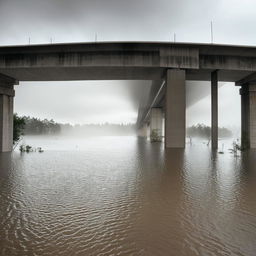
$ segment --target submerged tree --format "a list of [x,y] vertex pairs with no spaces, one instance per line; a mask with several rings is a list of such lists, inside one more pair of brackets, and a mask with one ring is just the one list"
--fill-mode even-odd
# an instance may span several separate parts
[[23,117],[19,117],[15,112],[13,119],[13,144],[14,144],[20,140],[21,135],[23,135],[23,131],[25,126],[25,118]]
[[151,132],[150,137],[150,141],[153,142],[159,142],[163,139],[162,138],[159,134],[160,133],[159,129],[153,129]]

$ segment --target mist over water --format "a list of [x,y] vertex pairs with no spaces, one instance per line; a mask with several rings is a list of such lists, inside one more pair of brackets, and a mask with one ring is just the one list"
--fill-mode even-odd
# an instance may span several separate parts
[[[225,127],[233,131],[235,137],[240,137],[241,119],[241,101],[239,92],[240,88],[232,83],[223,83],[219,82],[218,103],[218,117],[219,127]],[[187,83],[187,111],[186,116],[187,126],[191,126],[200,123],[210,126],[211,124],[211,99],[210,82],[205,82],[191,81]]]
[[[239,152],[237,156],[229,151],[233,140],[240,137],[240,103],[239,88],[230,83],[219,83],[219,126],[232,130],[233,138],[219,140],[219,148],[223,154],[213,152],[208,145],[209,139],[187,138],[186,150],[164,150],[164,143],[151,143],[147,140],[139,139],[129,132],[111,127],[99,132],[93,126],[88,129],[81,128],[56,134],[25,136],[22,142],[35,148],[42,147],[44,152],[19,153],[19,145],[12,154],[0,154],[0,256],[68,256],[72,255],[85,256],[135,255],[142,256],[255,256],[256,248],[256,151]],[[147,1],[121,0],[22,0],[0,0],[0,45],[26,45],[74,42],[131,41],[194,42],[256,45],[254,31],[256,2],[251,0],[237,1],[188,0],[184,1],[170,0]],[[150,91],[150,81],[83,81],[61,82],[22,82],[16,87],[15,110],[18,114],[75,125],[92,124],[125,124],[136,123],[140,103],[145,107]],[[201,124],[211,126],[210,82],[186,81],[187,107],[186,116],[187,126]]]
[[[179,255],[190,256],[213,255],[255,256],[256,220],[256,207],[254,196],[256,192],[255,153],[251,151],[236,155],[229,153],[233,141],[238,135],[233,134],[234,138],[219,139],[219,149],[225,154],[213,153],[209,146],[209,139],[187,138],[186,150],[172,150],[164,149],[164,143],[152,143],[148,140],[136,138],[134,131],[125,132],[110,125],[103,133],[95,132],[101,125],[89,126],[85,129],[80,125],[75,125],[72,130],[56,134],[25,136],[22,143],[33,148],[41,147],[45,152],[19,153],[18,146],[11,157],[2,153],[0,164],[0,230],[2,230],[0,242],[0,255],[34,256],[39,255],[96,255],[139,255],[151,256]],[[116,115],[121,117],[117,124],[131,116],[124,114],[128,108],[121,108],[123,101],[129,102],[133,113],[137,113],[140,100],[146,102],[150,88],[149,84],[109,84],[108,94],[98,89],[108,85],[103,83],[97,90],[92,88],[98,84],[81,85],[71,88],[80,90],[82,96],[76,101],[75,95],[63,105],[52,104],[49,97],[49,106],[44,108],[45,101],[39,101],[37,107],[30,112],[29,104],[21,103],[27,93],[22,94],[22,87],[18,90],[16,109],[25,114],[33,113],[41,117],[51,118],[56,114],[56,121],[67,121],[73,123],[96,122],[104,115],[106,122]],[[189,82],[187,102],[192,102],[187,109],[187,126],[203,122],[209,126],[210,112],[209,88],[207,83],[196,85]],[[239,127],[240,113],[229,109],[237,109],[238,89],[229,84],[221,86],[219,91],[220,107],[220,126]],[[120,99],[109,108],[103,109],[109,102],[108,96],[120,89],[110,100]],[[43,85],[36,85],[45,97],[50,90]],[[63,99],[68,99],[70,88],[63,86]],[[201,90],[200,86],[205,86],[199,100],[195,90]],[[30,85],[25,85],[28,92],[37,89]],[[233,93],[231,99],[224,98],[227,93]],[[99,99],[105,99],[97,107],[97,95]],[[90,97],[83,90],[90,88]],[[83,103],[91,97],[88,104]],[[51,112],[48,108],[54,107]]]
[[[139,107],[144,107],[153,103],[148,101],[151,85],[151,81],[74,81],[70,82],[25,82],[16,87],[15,110],[18,114],[43,119],[52,119],[56,122],[64,124],[69,123],[73,125],[78,124],[97,124],[101,125],[105,123],[116,124],[127,124],[136,123]],[[186,81],[186,103],[187,105],[186,118],[187,127],[201,123],[209,126],[211,123],[211,110],[210,83],[205,81]],[[219,126],[232,130],[235,138],[240,137],[241,115],[241,105],[239,91],[239,87],[234,86],[234,83],[219,83]]]
[[0,254],[4,256],[15,255],[23,256],[32,255],[148,255],[176,255],[192,256],[215,255],[255,256],[256,221],[256,210],[255,197],[256,189],[255,152],[246,152],[237,157],[225,150],[223,155],[212,153],[209,147],[202,143],[187,144],[186,150],[164,150],[163,144],[150,142],[133,136],[109,137],[95,137],[82,139],[29,136],[24,139],[31,145],[44,147],[45,153],[32,152],[28,154],[21,154],[16,150],[12,156],[5,154],[0,154]]
[[99,124],[110,123],[119,124],[136,123],[138,110],[140,103],[147,100],[151,84],[151,81],[63,81],[59,82],[23,82],[19,85],[15,87],[16,92],[14,110],[20,115],[24,115],[44,119],[52,119],[57,122],[62,123],[69,123],[73,125],[78,124]]

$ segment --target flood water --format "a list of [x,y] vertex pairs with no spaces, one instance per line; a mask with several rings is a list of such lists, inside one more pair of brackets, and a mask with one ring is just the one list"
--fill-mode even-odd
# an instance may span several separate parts
[[42,146],[46,151],[42,153],[35,152],[21,154],[17,151],[12,154],[0,154],[0,256],[56,255],[69,256],[77,255],[86,256],[116,255],[177,256],[217,255],[256,256],[256,153],[249,151],[236,158],[225,145],[224,154],[214,154],[206,144],[196,143],[187,146],[186,150],[164,150],[163,144],[150,142],[134,137],[101,137],[84,139],[27,137],[26,142],[34,146]]

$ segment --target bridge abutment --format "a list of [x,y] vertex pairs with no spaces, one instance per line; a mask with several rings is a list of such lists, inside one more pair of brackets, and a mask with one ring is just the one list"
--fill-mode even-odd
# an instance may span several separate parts
[[175,69],[167,69],[166,82],[165,105],[165,148],[185,148],[185,144],[186,128],[185,130],[186,122],[186,102],[185,81],[186,77],[185,70]]
[[242,147],[245,148],[249,148],[256,149],[256,82],[255,84],[251,84],[243,85],[241,89],[240,88],[241,102],[241,137]]

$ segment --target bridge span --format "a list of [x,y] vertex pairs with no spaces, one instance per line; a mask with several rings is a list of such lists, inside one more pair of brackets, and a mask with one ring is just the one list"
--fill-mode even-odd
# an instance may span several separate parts
[[12,150],[13,123],[13,108],[14,86],[21,81],[55,81],[78,80],[152,80],[150,98],[146,105],[139,109],[137,125],[139,129],[143,129],[145,123],[150,122],[151,130],[160,132],[162,122],[158,121],[165,117],[165,147],[170,148],[185,148],[185,131],[186,89],[185,80],[206,81],[211,81],[212,127],[212,148],[216,149],[218,145],[218,81],[225,81],[234,82],[241,87],[242,117],[242,145],[251,148],[256,148],[256,47],[227,45],[182,43],[140,42],[98,42],[96,43],[84,43],[14,46],[0,46],[0,152],[7,152]]

